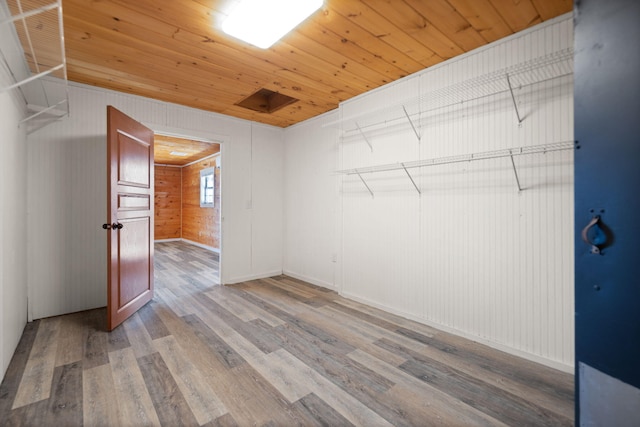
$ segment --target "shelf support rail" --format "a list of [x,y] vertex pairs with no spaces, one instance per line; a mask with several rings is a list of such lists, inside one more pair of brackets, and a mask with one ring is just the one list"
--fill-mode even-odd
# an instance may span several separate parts
[[417,131],[415,126],[410,116],[407,111],[405,106],[403,105],[402,107],[405,115],[411,126],[419,142],[421,141],[421,138],[418,132]]
[[419,195],[421,195],[421,192],[419,188],[415,182],[413,178],[406,167],[405,167],[404,163],[401,163],[401,165],[405,172],[408,177]]
[[374,198],[374,194],[362,176],[358,170],[356,168],[355,172],[358,176],[368,191],[371,195],[372,198]]
[[511,96],[518,121],[518,123],[522,123],[523,120],[520,115],[518,109],[517,104],[513,90],[509,75],[507,72],[506,77]]
[[373,148],[372,145],[368,139],[365,134],[362,130],[360,126],[356,121],[355,124],[358,130],[365,141],[368,145],[371,151],[373,152]]

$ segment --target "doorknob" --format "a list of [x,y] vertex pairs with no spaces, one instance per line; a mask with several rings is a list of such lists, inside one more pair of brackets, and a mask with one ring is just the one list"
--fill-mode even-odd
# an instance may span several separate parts
[[103,230],[104,229],[107,229],[118,230],[123,228],[123,224],[115,222],[111,224],[106,223],[102,225]]
[[[600,221],[600,216],[595,215],[591,220],[583,229],[581,233],[582,240],[587,244],[591,246],[591,254],[602,254],[599,245],[605,244],[606,237],[605,235],[598,225]],[[590,237],[589,234],[590,229],[594,227],[595,232],[592,240]]]

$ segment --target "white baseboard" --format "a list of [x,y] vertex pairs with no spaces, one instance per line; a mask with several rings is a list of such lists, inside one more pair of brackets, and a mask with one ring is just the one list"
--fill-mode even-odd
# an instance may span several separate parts
[[162,239],[154,240],[154,243],[174,242],[178,241],[190,244],[207,250],[211,251],[215,253],[220,254],[220,250],[221,249],[210,246],[202,244],[197,242],[182,238],[174,238],[170,239]]
[[221,249],[206,245],[196,242],[186,239],[182,238],[180,240],[186,243],[188,243],[213,252],[220,254],[220,250]]
[[314,285],[333,290],[337,290],[337,288],[334,284],[318,279],[308,276],[301,274],[296,273],[288,270],[283,270],[283,274],[294,278],[300,280],[307,282]]
[[503,344],[499,343],[444,325],[418,317],[409,313],[403,312],[347,292],[341,292],[340,295],[344,297],[379,309],[434,328],[468,339],[518,357],[538,363],[566,373],[574,374],[574,367],[554,360],[549,359],[513,348]]
[[222,284],[224,285],[228,285],[241,282],[260,279],[276,276],[282,275],[282,270],[273,270],[275,271],[254,274],[250,275],[233,277],[231,278],[224,278]]

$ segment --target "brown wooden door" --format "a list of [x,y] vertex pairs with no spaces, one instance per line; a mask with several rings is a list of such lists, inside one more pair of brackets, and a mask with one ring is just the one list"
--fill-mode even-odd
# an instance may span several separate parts
[[153,131],[142,125],[111,106],[107,106],[107,155],[108,197],[107,206],[109,223],[102,225],[108,231],[108,280],[107,329],[111,331],[153,298],[153,189],[154,178],[153,159]]

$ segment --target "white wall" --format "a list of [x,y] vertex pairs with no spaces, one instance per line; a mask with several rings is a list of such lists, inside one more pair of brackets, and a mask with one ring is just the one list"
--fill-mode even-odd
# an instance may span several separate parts
[[286,129],[284,159],[285,168],[284,191],[285,195],[284,220],[285,227],[284,234],[285,244],[283,266],[284,273],[323,287],[336,288],[337,256],[338,252],[336,222],[338,213],[339,200],[336,190],[337,178],[327,172],[336,169],[338,148],[337,142],[338,130],[321,126],[338,119],[338,112],[334,111]]
[[[343,104],[339,110],[284,130],[116,92],[72,84],[70,88],[71,116],[31,134],[25,143],[24,131],[16,126],[21,114],[19,103],[6,93],[0,96],[4,158],[1,200],[2,243],[0,247],[2,304],[0,350],[4,370],[24,325],[26,300],[24,283],[28,281],[30,317],[38,318],[105,305],[106,288],[106,236],[100,227],[106,215],[106,105],[112,105],[159,132],[223,142],[223,232],[222,279],[225,284],[285,272],[320,285],[339,289],[342,294],[561,368],[573,364],[572,153],[517,158],[525,191],[515,192],[512,171],[504,159],[431,168],[416,178],[424,193],[420,198],[402,174],[383,174],[369,181],[376,195],[372,200],[357,179],[335,176],[336,169],[426,158],[573,138],[572,95],[570,85],[543,85],[528,95],[520,93],[527,116],[521,127],[515,126],[509,98],[448,111],[420,127],[423,137],[419,145],[407,127],[373,136],[374,153],[358,137],[340,141],[338,129],[322,126],[340,117],[397,102],[421,93],[571,45],[571,19],[565,18],[449,62]],[[60,81],[49,80],[47,85],[60,86]]]
[[[322,126],[324,120],[315,120],[285,129],[285,270],[314,283],[336,285],[345,296],[466,336],[492,346],[569,371],[573,363],[573,156],[571,151],[524,156],[515,158],[523,191],[518,192],[509,158],[445,165],[412,171],[422,193],[420,197],[402,170],[365,176],[375,195],[373,199],[357,176],[343,176],[336,191],[334,170],[369,166],[573,140],[573,90],[570,76],[515,91],[524,120],[519,126],[509,93],[422,114],[418,129],[422,136],[419,144],[410,126],[393,124],[368,133],[373,153],[358,132],[345,133],[342,138]],[[563,17],[341,104],[339,115],[344,118],[397,103],[552,52],[573,46],[571,16]],[[375,118],[380,123],[396,117],[384,112]],[[337,247],[338,266],[328,262]],[[331,225],[333,209],[337,211],[338,223]],[[331,153],[331,147],[339,143],[337,153]]]
[[[25,115],[25,103],[17,90],[0,93],[0,148],[2,155],[2,167],[0,167],[0,370],[0,378],[3,378],[22,333],[27,320],[26,260],[26,186],[27,170],[25,129],[17,124]],[[10,65],[20,67],[21,53],[16,47],[13,34],[7,31],[7,26],[0,26],[0,47]],[[0,67],[0,87],[5,87],[15,82],[3,63]],[[0,20],[8,14],[3,3],[0,7]]]
[[[160,132],[222,142],[222,280],[224,284],[281,273],[282,266],[282,130],[220,115],[111,91],[70,83],[70,116],[29,135],[27,143],[29,172],[28,187],[28,254],[31,261],[28,276],[30,317],[34,319],[106,305],[106,235],[100,226],[106,220],[106,105],[112,105],[154,130]],[[60,80],[46,80],[49,86],[61,85]]]

